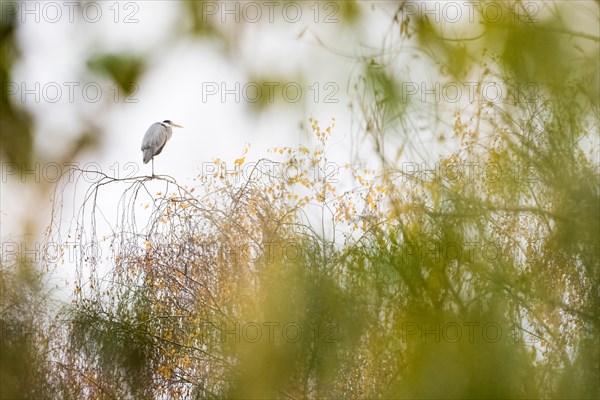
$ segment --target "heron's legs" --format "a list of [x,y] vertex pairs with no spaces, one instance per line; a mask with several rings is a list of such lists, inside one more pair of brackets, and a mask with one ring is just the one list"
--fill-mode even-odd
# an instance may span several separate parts
[[153,158],[151,159],[152,163],[152,174],[153,178],[155,176],[154,171],[154,160]]

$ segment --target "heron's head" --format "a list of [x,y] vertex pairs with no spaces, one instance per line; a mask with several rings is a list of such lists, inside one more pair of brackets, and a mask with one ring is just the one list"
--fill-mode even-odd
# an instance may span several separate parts
[[179,128],[183,128],[183,126],[174,123],[170,120],[164,120],[163,123],[167,125],[167,126]]

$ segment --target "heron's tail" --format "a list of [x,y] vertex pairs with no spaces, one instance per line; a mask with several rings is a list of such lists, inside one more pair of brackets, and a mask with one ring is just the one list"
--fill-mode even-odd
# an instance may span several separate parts
[[151,149],[147,149],[143,150],[143,163],[146,164],[152,159],[152,152],[149,150]]

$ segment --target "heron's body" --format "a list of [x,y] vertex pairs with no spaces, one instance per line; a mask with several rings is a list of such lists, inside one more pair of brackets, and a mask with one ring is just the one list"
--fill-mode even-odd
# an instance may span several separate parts
[[[142,140],[141,149],[143,153],[143,160],[144,164],[152,161],[155,156],[161,153],[164,147],[173,134],[172,127],[181,127],[181,126],[173,123],[169,120],[164,120],[166,121],[153,123],[147,131]],[[152,166],[152,173],[154,176],[154,170]]]

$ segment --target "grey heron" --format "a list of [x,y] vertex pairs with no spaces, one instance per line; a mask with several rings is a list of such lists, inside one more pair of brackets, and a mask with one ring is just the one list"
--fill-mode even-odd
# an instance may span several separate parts
[[153,160],[155,156],[161,153],[166,143],[171,137],[173,132],[171,128],[175,127],[182,128],[182,126],[176,124],[169,120],[165,120],[161,122],[156,122],[151,125],[145,134],[142,141],[141,148],[143,155],[143,161],[146,165],[151,159],[152,163],[152,176],[154,176],[154,169]]

